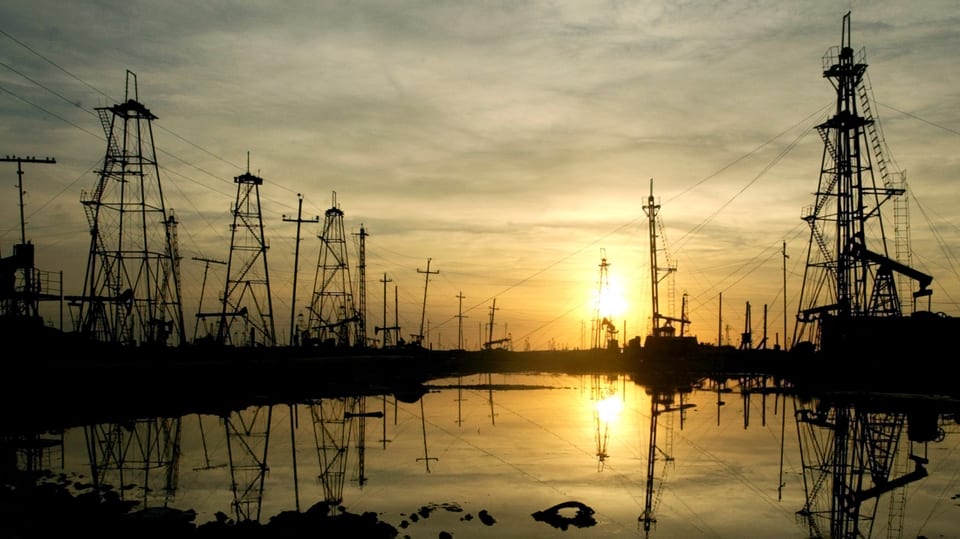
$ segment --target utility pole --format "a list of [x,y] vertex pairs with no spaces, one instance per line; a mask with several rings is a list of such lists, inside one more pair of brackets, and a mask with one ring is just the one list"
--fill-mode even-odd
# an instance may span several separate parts
[[789,257],[786,252],[786,244],[784,239],[782,246],[783,270],[783,323],[784,327],[783,340],[783,350],[787,351],[787,299],[786,276],[786,261]]
[[461,351],[464,349],[463,338],[463,319],[466,316],[462,314],[462,300],[466,298],[463,295],[461,290],[456,297],[457,297],[459,301],[458,312],[457,319],[458,317],[458,333],[457,350]]
[[399,346],[401,340],[400,333],[399,319],[398,308],[398,288],[395,284],[394,289],[394,325],[392,329],[395,331],[396,342]]
[[290,323],[290,337],[289,344],[292,346],[296,344],[296,326],[295,322],[296,296],[298,278],[300,239],[301,223],[316,223],[320,221],[318,215],[311,219],[302,219],[302,207],[303,199],[302,194],[298,193],[298,211],[296,219],[289,218],[285,215],[281,215],[284,222],[297,222],[296,237],[295,258],[293,278],[291,308]]
[[496,298],[494,298],[492,305],[490,308],[488,331],[488,341],[485,343],[484,348],[491,349],[494,341],[493,336],[494,327],[495,311],[499,309],[496,306]]
[[722,292],[720,292],[718,298],[718,306],[719,304],[718,313],[718,339],[717,344],[718,348],[723,345],[722,332],[722,324],[723,326],[722,317]]
[[28,246],[25,234],[25,224],[23,195],[24,191],[22,179],[23,175],[22,163],[45,163],[52,164],[57,162],[52,158],[45,158],[10,156],[0,158],[1,162],[16,162],[17,166],[21,240],[20,244],[15,246],[13,259],[17,269],[22,271],[24,300],[14,300],[12,312],[25,313],[31,316],[39,316],[40,287],[42,278],[34,270],[35,259],[33,245]]
[[375,327],[375,334],[382,330],[384,333],[382,348],[387,348],[392,344],[390,335],[390,331],[399,329],[396,325],[392,326],[388,326],[387,313],[387,283],[392,282],[392,279],[388,279],[386,273],[384,273],[383,277],[379,282],[383,283],[383,327]]
[[0,162],[17,162],[18,187],[19,199],[20,216],[21,244],[26,244],[23,193],[24,193],[22,179],[23,174],[22,163],[37,163],[56,164],[55,158],[46,157],[46,158],[27,157],[13,156],[7,156],[3,158],[0,158]]
[[428,258],[427,264],[427,268],[424,272],[417,267],[417,272],[425,274],[424,298],[423,300],[419,334],[417,336],[417,344],[422,345],[424,337],[425,305],[426,306],[428,284],[430,274],[439,274],[439,270],[430,271],[431,258]]

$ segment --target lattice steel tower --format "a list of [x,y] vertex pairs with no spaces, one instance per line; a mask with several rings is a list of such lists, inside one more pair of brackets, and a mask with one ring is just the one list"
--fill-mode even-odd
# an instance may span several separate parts
[[139,101],[136,74],[127,71],[124,103],[96,109],[107,137],[107,147],[103,165],[93,192],[81,194],[81,199],[91,230],[91,240],[82,295],[78,299],[77,327],[80,333],[94,340],[113,343],[152,345],[183,344],[185,340],[174,216],[165,208],[151,125],[157,117]]
[[820,345],[822,321],[827,320],[872,317],[900,317],[903,313],[895,275],[918,281],[920,289],[913,294],[914,298],[929,296],[928,286],[932,278],[893,259],[889,253],[881,211],[883,204],[904,194],[905,190],[902,175],[889,170],[882,151],[884,145],[870,111],[867,87],[864,82],[867,66],[863,49],[855,54],[850,38],[850,12],[843,17],[841,45],[829,48],[823,59],[823,76],[829,80],[837,92],[835,114],[816,128],[824,143],[820,177],[814,206],[805,209],[803,217],[811,231],[793,344],[805,340]]
[[309,308],[309,316],[307,330],[309,335],[308,339],[314,343],[341,347],[364,346],[359,334],[360,316],[355,308],[346,237],[344,230],[343,211],[338,207],[334,191],[332,199],[332,206],[326,212],[322,231],[319,237],[321,245],[316,271],[312,297]]
[[242,321],[242,334],[237,337],[238,344],[274,346],[276,341],[267,258],[268,246],[265,241],[259,191],[264,180],[248,171],[234,178],[237,188],[236,202],[232,211],[234,218],[231,228],[230,254],[227,265],[227,276],[217,334],[217,342],[224,344],[233,344],[238,319]]

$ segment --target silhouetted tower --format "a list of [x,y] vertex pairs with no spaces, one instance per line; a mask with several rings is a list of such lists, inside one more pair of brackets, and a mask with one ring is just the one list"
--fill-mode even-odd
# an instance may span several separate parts
[[359,305],[357,313],[358,324],[357,325],[357,346],[364,347],[368,346],[366,334],[366,289],[365,285],[366,281],[365,248],[365,239],[368,235],[361,223],[360,232],[357,234],[359,239],[358,260],[358,284],[357,282],[359,301]]
[[[681,324],[679,335],[683,336],[686,325],[690,323],[683,312],[680,318],[674,318],[661,314],[659,298],[659,283],[668,275],[677,270],[675,267],[661,267],[658,263],[658,252],[657,239],[658,217],[660,205],[655,203],[653,192],[653,178],[650,182],[650,192],[647,205],[643,208],[648,217],[649,243],[651,286],[652,316],[652,336],[673,336],[676,330],[672,325],[673,321]],[[665,322],[662,327],[660,321]]]
[[456,297],[458,298],[458,331],[457,350],[464,350],[463,327],[463,319],[467,316],[463,314],[462,307],[462,301],[466,297],[462,294],[461,290]]
[[[264,179],[250,173],[248,155],[248,171],[234,178],[237,188],[236,202],[232,210],[231,241],[227,269],[227,275],[216,341],[223,344],[233,344],[275,346],[276,340],[267,258],[268,246],[265,239],[259,191]],[[242,334],[234,344],[234,334],[239,325],[242,329]]]
[[599,266],[600,270],[595,310],[595,318],[594,335],[592,347],[596,349],[613,346],[617,346],[616,329],[611,319],[611,313],[607,311],[609,297],[610,293],[608,269],[610,264],[609,264],[605,255],[605,250],[601,248],[601,254],[602,258]]
[[309,314],[308,326],[309,338],[317,342],[342,347],[362,346],[362,342],[358,341],[359,318],[354,301],[346,237],[344,231],[343,212],[337,205],[335,191],[332,198],[332,206],[326,212],[322,231],[319,237],[321,244]]
[[902,315],[901,300],[894,274],[918,282],[919,289],[912,294],[914,298],[929,297],[932,278],[890,258],[881,206],[905,193],[902,175],[889,171],[887,161],[883,156],[883,143],[869,109],[869,91],[864,82],[867,66],[863,49],[855,54],[851,44],[849,11],[843,18],[841,45],[829,48],[823,59],[823,76],[829,79],[836,91],[835,113],[816,128],[824,143],[820,177],[814,205],[805,209],[802,218],[808,223],[811,232],[793,343],[808,341],[819,346],[822,321],[829,318],[842,319],[861,317],[898,317]]
[[151,345],[184,344],[185,338],[175,228],[176,221],[165,207],[152,131],[152,123],[157,117],[138,100],[136,75],[128,70],[124,103],[96,108],[107,138],[107,149],[95,188],[91,193],[82,192],[81,199],[91,230],[91,240],[82,294],[79,298],[78,331],[88,338],[102,342]]

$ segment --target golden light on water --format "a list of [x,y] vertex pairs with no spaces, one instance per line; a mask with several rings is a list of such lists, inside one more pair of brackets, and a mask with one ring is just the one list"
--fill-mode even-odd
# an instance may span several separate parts
[[624,404],[620,396],[615,394],[611,394],[601,400],[597,401],[595,405],[601,421],[608,425],[616,423],[623,409]]

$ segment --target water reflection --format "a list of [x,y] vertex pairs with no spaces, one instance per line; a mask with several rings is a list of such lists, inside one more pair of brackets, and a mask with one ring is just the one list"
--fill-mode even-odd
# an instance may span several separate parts
[[[73,495],[102,491],[134,509],[169,508],[194,512],[196,525],[213,521],[269,521],[284,512],[323,506],[333,513],[373,511],[405,537],[436,537],[444,531],[465,536],[537,537],[576,527],[578,537],[842,537],[955,536],[960,509],[950,498],[960,493],[956,471],[960,465],[955,400],[901,395],[798,395],[787,383],[762,376],[744,376],[665,383],[638,383],[628,375],[485,374],[435,381],[417,395],[372,394],[249,407],[220,415],[199,414],[67,427],[61,431],[7,436],[8,464],[23,470],[52,470]],[[366,447],[370,433],[380,433],[376,445]]]
[[119,488],[120,500],[138,502],[144,508],[167,505],[176,495],[180,455],[181,418],[150,418],[121,423],[108,423],[85,426],[83,432],[93,486],[98,489]]

